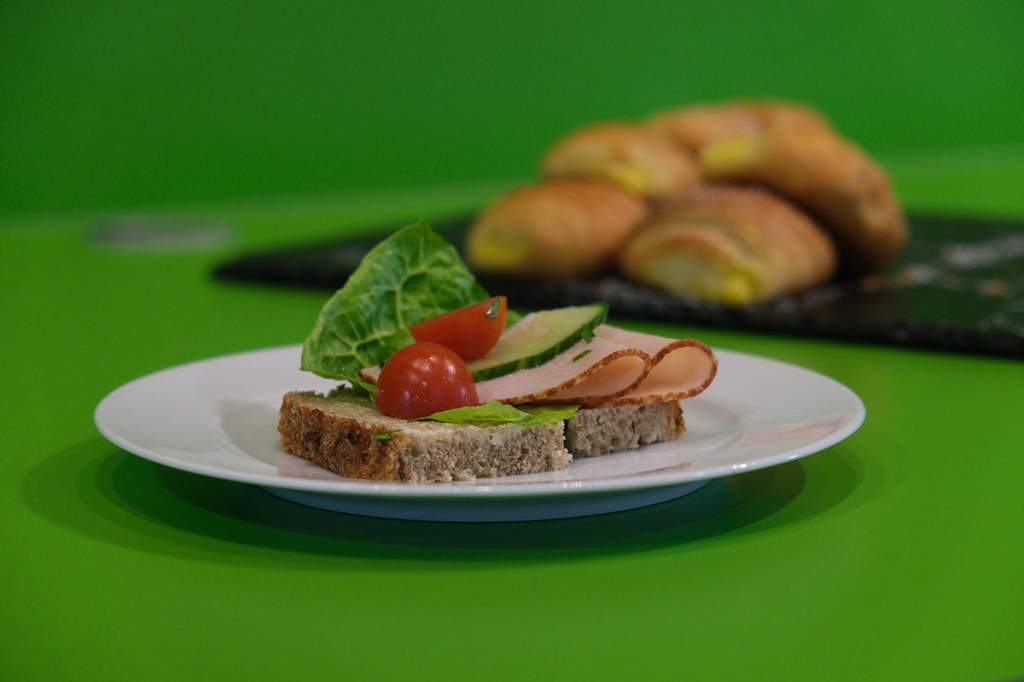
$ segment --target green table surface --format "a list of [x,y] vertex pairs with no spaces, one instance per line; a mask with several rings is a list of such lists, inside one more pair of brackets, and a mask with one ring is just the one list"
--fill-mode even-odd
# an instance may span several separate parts
[[[659,324],[637,326],[801,365],[833,377],[860,394],[869,412],[864,426],[848,440],[806,459],[714,482],[688,497],[643,509],[586,518],[510,524],[454,524],[376,519],[315,510],[276,498],[255,487],[176,471],[130,455],[104,440],[93,425],[93,408],[109,391],[137,377],[192,360],[302,341],[325,298],[322,292],[213,281],[210,266],[235,252],[335,234],[380,220],[439,216],[478,205],[498,189],[481,185],[170,208],[149,215],[162,224],[215,228],[190,232],[182,228],[139,243],[110,243],[95,229],[100,215],[31,215],[0,220],[3,410],[0,522],[0,678],[12,680],[301,679],[564,679],[1005,680],[1024,674],[1024,426],[1024,362]],[[1024,155],[895,160],[894,173],[908,206],[1024,216]]]

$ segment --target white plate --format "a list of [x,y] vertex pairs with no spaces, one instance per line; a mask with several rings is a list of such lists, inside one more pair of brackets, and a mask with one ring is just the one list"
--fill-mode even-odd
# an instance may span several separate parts
[[855,432],[865,418],[865,407],[856,394],[832,379],[800,367],[737,352],[717,351],[720,373],[706,393],[683,402],[687,431],[680,440],[600,457],[580,459],[558,472],[442,484],[382,483],[343,478],[282,451],[276,428],[281,396],[289,390],[328,390],[336,384],[299,370],[300,347],[290,346],[225,356],[183,365],[142,377],[111,392],[95,409],[95,425],[108,440],[132,453],[170,467],[210,477],[258,485],[285,499],[330,510],[390,518],[455,521],[503,521],[548,519],[590,515],[640,507],[676,498],[695,490],[713,479],[780,464],[823,450]]

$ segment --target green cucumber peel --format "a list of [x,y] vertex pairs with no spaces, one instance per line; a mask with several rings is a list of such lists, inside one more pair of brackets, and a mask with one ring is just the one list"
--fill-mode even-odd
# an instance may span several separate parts
[[[514,325],[510,326],[494,348],[485,357],[467,364],[475,381],[484,381],[522,370],[540,366],[582,341],[589,342],[595,338],[594,329],[606,320],[608,312],[607,304],[601,302],[586,305],[539,311],[523,317]],[[582,358],[582,353],[573,359]]]

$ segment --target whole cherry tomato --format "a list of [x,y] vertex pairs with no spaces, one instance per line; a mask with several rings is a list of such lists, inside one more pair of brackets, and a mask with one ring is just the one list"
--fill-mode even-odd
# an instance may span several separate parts
[[411,334],[418,341],[435,342],[452,349],[467,362],[483,357],[497,342],[505,327],[507,319],[507,303],[505,297],[501,296],[460,308],[420,322],[410,327]]
[[465,362],[450,348],[431,342],[420,342],[403,347],[390,356],[383,365],[377,383],[376,406],[383,413],[397,418],[414,419],[424,417],[443,410],[480,404],[475,384]]

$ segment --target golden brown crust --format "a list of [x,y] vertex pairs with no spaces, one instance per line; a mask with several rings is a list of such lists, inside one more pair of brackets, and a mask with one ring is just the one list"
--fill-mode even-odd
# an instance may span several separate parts
[[619,257],[620,268],[629,279],[677,293],[693,293],[708,299],[734,304],[744,304],[806,289],[821,284],[835,274],[836,251],[823,230],[806,214],[767,190],[754,186],[695,186],[661,205],[626,245]]
[[661,112],[651,118],[648,125],[665,134],[687,149],[697,154],[709,144],[736,136],[758,134],[770,131],[819,129],[830,130],[832,125],[820,112],[805,104],[783,100],[767,99],[742,99],[716,103],[697,104]]
[[279,430],[283,448],[287,451],[307,459],[344,477],[377,480],[401,480],[398,465],[400,442],[393,439],[377,439],[390,429],[382,422],[374,423],[356,417],[343,419],[332,413],[307,393],[287,393],[283,399],[279,417]]
[[547,178],[579,177],[603,179],[644,197],[662,197],[698,183],[700,176],[700,168],[692,154],[658,131],[638,124],[610,122],[585,127],[572,132],[555,143],[542,159],[541,176]]
[[792,199],[818,218],[837,243],[843,269],[854,275],[876,271],[894,259],[904,248],[909,236],[905,217],[883,169],[858,147],[834,132],[822,130],[806,130],[798,132],[782,131],[727,139],[707,146],[699,156],[707,179],[717,182],[759,182]]
[[571,179],[556,179],[510,191],[497,199],[476,218],[467,235],[466,254],[469,265],[480,271],[520,276],[533,275],[566,276],[594,274],[607,269],[622,244],[647,214],[647,205],[641,198],[611,183],[597,180]]

